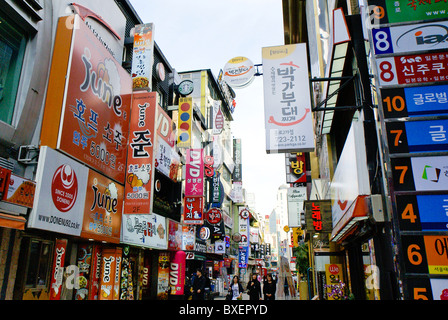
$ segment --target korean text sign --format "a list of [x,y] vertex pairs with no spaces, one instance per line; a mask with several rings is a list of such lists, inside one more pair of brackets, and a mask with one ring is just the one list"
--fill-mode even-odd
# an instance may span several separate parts
[[133,97],[133,105],[131,118],[129,142],[127,158],[124,213],[127,214],[148,214],[152,213],[153,188],[154,176],[154,147],[156,130],[157,102],[157,92],[149,93],[135,93]]
[[129,131],[129,115],[131,104],[132,80],[130,76],[99,41],[88,27],[75,15],[75,22],[79,27],[68,31],[63,17],[59,22],[56,39],[45,110],[41,135],[41,144],[63,151],[96,170],[119,182],[124,184],[125,174],[127,139]]
[[264,93],[265,115],[266,141],[266,153],[309,152],[314,150],[314,138],[308,70],[306,44],[302,43],[290,45],[273,47],[266,47],[262,50],[264,77]]
[[185,196],[204,196],[204,166],[203,149],[187,149],[186,170],[186,177]]

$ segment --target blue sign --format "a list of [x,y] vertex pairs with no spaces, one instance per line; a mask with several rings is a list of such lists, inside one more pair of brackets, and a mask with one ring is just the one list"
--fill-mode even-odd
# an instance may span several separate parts
[[249,252],[248,251],[248,247],[240,247],[239,250],[239,268],[247,268],[248,264],[248,256]]
[[438,115],[448,114],[448,85],[437,85],[439,86],[415,87],[407,87],[404,89],[406,101],[407,109],[409,116]]
[[419,212],[422,231],[448,231],[448,195],[417,195],[418,208]]
[[447,138],[448,120],[431,120],[429,121],[409,121],[405,123],[408,146],[409,152],[420,152],[443,151],[448,151],[448,140]]

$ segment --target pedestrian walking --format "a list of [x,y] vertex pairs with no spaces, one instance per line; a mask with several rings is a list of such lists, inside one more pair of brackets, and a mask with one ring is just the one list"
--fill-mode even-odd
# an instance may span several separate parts
[[260,283],[257,278],[257,274],[253,273],[251,277],[251,280],[248,282],[247,287],[250,300],[261,300],[262,296],[261,291],[261,287]]
[[273,279],[271,274],[267,274],[267,279],[264,284],[263,289],[264,299],[267,300],[275,300],[276,287],[276,283]]
[[193,293],[192,300],[204,300],[205,286],[206,279],[205,278],[202,274],[202,270],[201,269],[197,269],[196,274],[196,276],[193,281]]
[[232,282],[229,288],[229,296],[231,293],[231,300],[242,300],[243,288],[239,280],[238,276],[235,275],[232,280]]

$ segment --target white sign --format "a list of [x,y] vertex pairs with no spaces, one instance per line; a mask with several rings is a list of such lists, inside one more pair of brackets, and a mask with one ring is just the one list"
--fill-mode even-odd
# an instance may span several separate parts
[[250,214],[249,210],[245,207],[239,207],[239,233],[241,236],[241,240],[239,243],[239,247],[247,247],[249,243],[249,226],[250,228],[249,222]]
[[166,218],[156,214],[123,214],[122,219],[122,225],[121,242],[133,245],[161,249],[167,249],[168,245],[167,240],[167,233]]
[[212,134],[214,135],[220,135],[224,127],[224,117],[223,113],[221,109],[221,101],[214,101],[213,104],[213,129]]
[[34,207],[31,212],[28,223],[28,227],[71,235],[80,236],[83,222],[87,180],[88,178],[89,169],[85,166],[55,150],[42,145],[40,152],[36,175],[36,189],[34,203]]
[[344,214],[356,200],[359,195],[370,195],[370,189],[368,172],[366,156],[363,123],[361,120],[357,122],[353,122],[348,135],[330,186],[331,199],[333,199],[332,206],[332,218],[333,228],[337,224]]
[[251,84],[254,78],[255,74],[255,69],[254,65],[252,61],[245,57],[235,57],[227,62],[224,68],[224,80],[230,87],[235,88],[243,88]]
[[419,157],[411,158],[412,169],[415,187],[415,191],[439,191],[437,190],[444,191],[448,190],[448,156],[441,156],[437,157]]
[[288,227],[301,227],[300,216],[301,212],[303,209],[303,203],[307,198],[307,187],[297,187],[293,188],[288,188],[287,191],[288,215]]
[[262,49],[263,66],[265,117],[266,141],[266,153],[312,152],[315,148],[312,113],[310,93],[306,43],[290,45],[273,47],[266,47]]
[[448,21],[442,21],[440,22],[431,22],[420,24],[415,24],[374,29],[372,29],[372,34],[375,52],[376,55],[397,53],[412,52],[435,50],[448,48],[448,43],[446,40],[448,36]]

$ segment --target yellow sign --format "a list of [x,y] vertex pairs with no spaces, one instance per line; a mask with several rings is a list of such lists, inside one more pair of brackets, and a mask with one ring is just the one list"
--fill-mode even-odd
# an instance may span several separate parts
[[289,226],[286,226],[282,229],[286,232],[289,232],[290,230]]
[[342,269],[342,264],[327,264],[325,265],[327,296],[327,300],[341,300],[345,294],[346,290],[344,280]]

